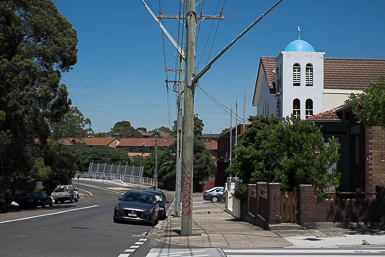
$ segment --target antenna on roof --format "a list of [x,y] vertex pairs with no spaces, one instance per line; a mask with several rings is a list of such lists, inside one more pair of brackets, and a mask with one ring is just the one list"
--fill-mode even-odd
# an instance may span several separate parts
[[298,38],[300,41],[300,26],[298,26]]

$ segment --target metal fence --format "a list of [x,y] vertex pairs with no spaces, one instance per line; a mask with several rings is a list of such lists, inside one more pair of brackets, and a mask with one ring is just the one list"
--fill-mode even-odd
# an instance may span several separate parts
[[87,172],[82,172],[80,171],[76,172],[76,177],[78,176],[81,178],[107,179],[110,180],[120,180],[125,182],[134,183],[145,184],[155,186],[154,178],[143,177],[144,166],[139,167],[108,164],[104,164],[98,163],[95,164],[91,162],[89,168]]

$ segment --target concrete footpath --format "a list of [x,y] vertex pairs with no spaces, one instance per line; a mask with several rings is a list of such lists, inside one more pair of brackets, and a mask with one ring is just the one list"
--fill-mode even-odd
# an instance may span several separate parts
[[168,218],[157,225],[150,233],[158,241],[169,244],[198,247],[242,248],[251,248],[298,247],[331,248],[354,247],[385,247],[385,227],[371,228],[370,227],[350,229],[337,228],[321,229],[290,229],[286,226],[282,226],[282,229],[272,230],[264,230],[259,227],[243,221],[239,220],[225,210],[225,203],[212,203],[209,201],[204,201],[202,193],[194,193],[193,200],[192,229],[192,235],[186,236],[181,236],[181,217],[174,217],[174,201],[170,206],[168,210]]
[[[158,241],[169,244],[189,247],[222,248],[315,248],[347,248],[345,247],[366,248],[370,247],[377,248],[385,248],[385,226],[377,227],[343,228],[307,229],[300,229],[297,227],[291,227],[284,224],[274,227],[274,230],[263,230],[262,228],[240,220],[234,217],[229,213],[225,211],[225,205],[223,202],[215,203],[203,200],[203,193],[193,193],[192,236],[181,236],[181,217],[176,217],[173,215],[175,207],[175,200],[171,203],[167,211],[167,220],[162,220],[151,230],[150,235]],[[118,184],[141,190],[154,188],[152,186],[113,181],[99,180],[99,182]],[[174,191],[162,191],[167,195],[174,196]]]

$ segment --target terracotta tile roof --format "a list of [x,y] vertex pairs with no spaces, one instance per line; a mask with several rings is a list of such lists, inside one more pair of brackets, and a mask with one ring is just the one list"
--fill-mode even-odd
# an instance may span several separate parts
[[[146,146],[155,146],[155,139],[153,138],[122,138],[121,137],[120,142],[117,146],[118,147],[127,147],[131,146],[142,147],[144,142]],[[174,142],[174,138],[157,138],[157,142],[158,146],[167,147],[173,143]]]
[[[330,58],[324,58],[324,89],[333,89],[356,90],[361,90],[366,89],[370,81],[376,82],[380,76],[385,76],[385,59],[352,59]],[[270,90],[273,90],[273,84],[275,81],[275,74],[272,72],[275,68],[275,57],[261,57],[261,63],[265,70],[267,77]]]
[[205,142],[205,145],[208,150],[217,150],[218,148],[218,143],[216,142]]
[[339,113],[341,111],[351,107],[354,103],[353,104],[349,103],[350,104],[344,104],[330,110],[317,114],[314,115],[306,119],[309,120],[341,120],[341,118],[336,114]]
[[381,76],[385,76],[385,59],[347,59],[325,58],[324,63],[324,89],[338,89],[357,90],[361,90],[366,89],[370,81],[377,82],[377,79]]
[[116,137],[112,137],[113,138],[71,138],[66,138],[60,139],[59,138],[58,143],[62,143],[64,145],[73,145],[73,142],[79,143],[77,142],[83,142],[87,144],[89,146],[96,146],[103,145],[115,147],[117,145],[110,145],[117,139]]
[[307,120],[340,120],[340,119],[335,112],[335,110],[333,109],[331,110],[314,115],[306,119]]
[[273,70],[275,70],[276,66],[275,58],[273,57],[262,57],[261,56],[260,61],[264,69],[268,80],[269,88],[272,89],[274,88],[273,83],[276,79],[275,73],[273,73]]

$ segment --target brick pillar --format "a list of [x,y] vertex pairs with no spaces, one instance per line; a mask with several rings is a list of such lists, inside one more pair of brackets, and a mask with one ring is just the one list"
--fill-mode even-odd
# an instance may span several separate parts
[[250,199],[252,192],[252,190],[257,190],[257,188],[256,184],[247,184],[248,191],[247,196],[247,208],[246,212],[249,213],[250,211]]
[[307,185],[301,184],[299,187],[299,217],[300,225],[309,228],[314,228],[315,226],[316,218],[315,207],[316,203],[314,191],[314,187],[311,185]]
[[268,183],[267,185],[268,199],[269,209],[269,213],[267,222],[270,224],[274,224],[276,223],[275,219],[276,215],[280,213],[280,198],[281,194],[280,187],[280,183]]

